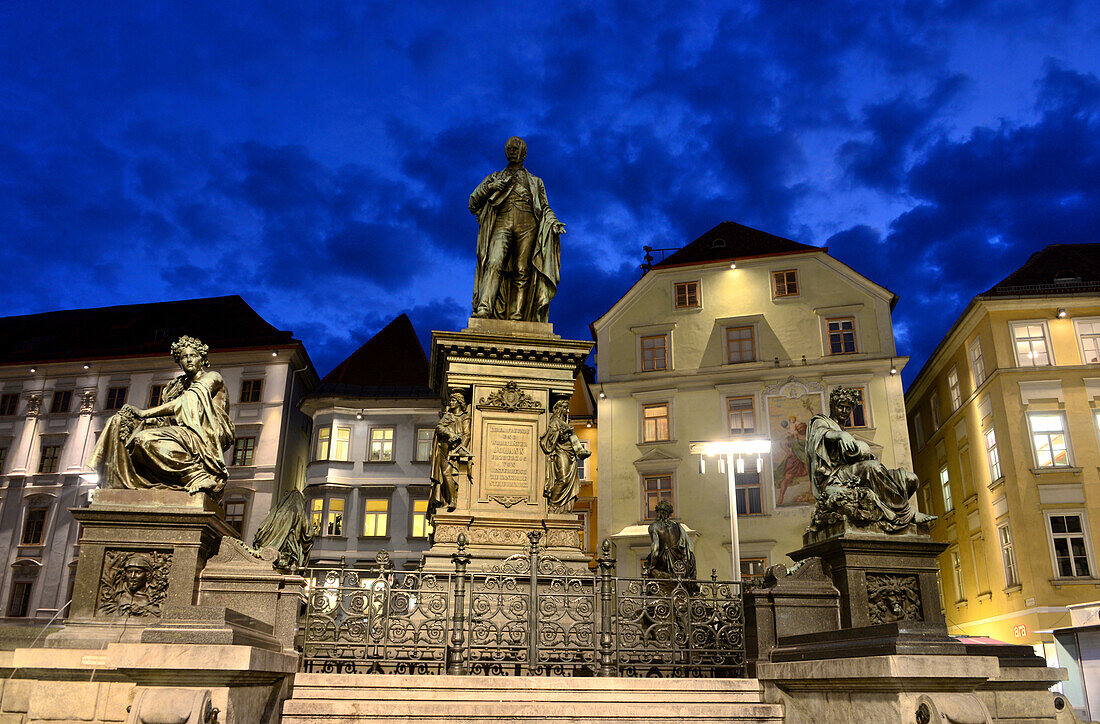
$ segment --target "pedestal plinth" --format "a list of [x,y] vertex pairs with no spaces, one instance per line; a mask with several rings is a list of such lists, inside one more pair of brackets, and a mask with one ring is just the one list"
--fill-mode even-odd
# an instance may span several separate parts
[[432,547],[425,555],[425,569],[451,570],[450,555],[456,551],[458,536],[464,533],[469,543],[472,570],[484,568],[489,562],[529,550],[528,530],[540,530],[547,551],[566,562],[585,567],[587,559],[580,546],[581,523],[574,513],[549,513],[543,491],[547,476],[547,460],[539,445],[553,402],[571,397],[577,375],[592,347],[592,342],[565,340],[554,334],[551,324],[470,318],[468,328],[458,332],[433,332],[431,358],[431,384],[443,397],[458,390],[469,404],[471,429],[470,451],[473,455],[469,476],[461,476],[455,510],[436,512]]
[[46,646],[101,648],[112,642],[139,641],[144,628],[160,619],[165,608],[192,606],[196,601],[199,574],[209,557],[216,552],[221,537],[236,535],[226,523],[220,506],[204,494],[192,495],[184,491],[100,489],[90,507],[71,510],[82,526],[79,557],[69,618],[63,629],[47,637]]

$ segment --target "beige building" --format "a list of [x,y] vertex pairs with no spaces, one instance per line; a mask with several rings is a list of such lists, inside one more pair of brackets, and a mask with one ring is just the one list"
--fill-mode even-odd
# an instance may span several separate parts
[[910,458],[900,377],[895,374],[906,360],[896,356],[891,319],[896,296],[830,256],[825,249],[802,244],[726,221],[648,270],[626,295],[592,325],[597,340],[599,444],[599,537],[616,541],[620,575],[638,575],[650,543],[646,530],[660,499],[671,500],[675,516],[696,532],[696,553],[700,577],[715,569],[722,579],[731,576],[731,537],[726,477],[712,464],[701,474],[698,459],[688,453],[689,441],[769,438],[772,454],[746,460],[736,474],[741,567],[744,576],[760,575],[766,566],[788,560],[785,554],[798,548],[814,500],[805,465],[805,433],[809,417],[825,408],[830,389],[840,384],[861,389],[864,401],[851,420],[852,432],[868,441],[887,465],[910,467]]
[[905,394],[923,510],[942,516],[933,530],[934,537],[951,545],[939,560],[946,618],[953,633],[988,636],[1011,643],[1051,643],[1050,629],[1070,625],[1069,606],[1100,599],[1096,534],[1091,528],[1100,524],[1100,448],[1100,244],[1049,245],[1003,281],[973,299],[949,331]]

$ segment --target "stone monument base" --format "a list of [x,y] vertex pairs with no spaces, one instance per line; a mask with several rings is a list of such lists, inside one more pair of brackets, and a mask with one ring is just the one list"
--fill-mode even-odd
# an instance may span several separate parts
[[551,516],[540,518],[456,515],[458,514],[437,514],[432,548],[423,555],[424,571],[449,572],[455,568],[450,556],[458,550],[458,536],[464,535],[468,543],[466,551],[471,557],[468,570],[475,572],[483,571],[512,555],[528,555],[531,543],[530,533],[538,533],[538,543],[542,552],[555,557],[578,571],[587,571],[590,558],[580,547],[580,536],[583,526],[576,516]]

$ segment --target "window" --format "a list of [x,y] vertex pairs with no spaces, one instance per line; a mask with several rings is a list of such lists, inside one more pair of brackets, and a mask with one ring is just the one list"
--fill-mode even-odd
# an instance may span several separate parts
[[669,473],[662,475],[648,475],[643,477],[643,492],[644,520],[656,520],[656,507],[659,502],[666,501],[672,504],[672,477]]
[[389,499],[365,499],[364,504],[364,516],[363,537],[387,537]]
[[668,441],[670,432],[669,425],[669,407],[667,403],[643,405],[643,442]]
[[857,353],[857,349],[854,317],[826,319],[826,326],[828,337],[828,354],[832,355]]
[[393,460],[393,450],[394,428],[375,428],[371,430],[370,447],[368,460],[375,462],[389,462]]
[[423,499],[413,501],[412,510],[412,516],[411,533],[410,537],[415,538],[427,538],[433,530],[432,525],[427,519],[428,500]]
[[957,548],[953,548],[950,552],[953,573],[956,590],[956,601],[961,602],[966,600],[964,584],[960,555]]
[[944,509],[945,513],[953,510],[953,504],[949,474],[947,467],[942,467],[939,473],[941,487],[944,504]]
[[969,347],[969,352],[971,363],[974,387],[976,388],[982,384],[986,378],[986,373],[983,352],[980,339],[976,337]]
[[126,402],[128,387],[110,387],[107,392],[104,410],[119,410]]
[[947,381],[952,412],[957,410],[961,404],[961,392],[957,367],[952,367],[947,376]]
[[323,517],[324,499],[322,498],[311,500],[311,524],[315,535],[319,535],[322,527]]
[[[579,480],[584,481],[590,480],[589,471],[589,457],[582,458],[578,456],[577,461],[578,476]],[[585,450],[590,450],[590,443],[586,440],[581,440],[580,443],[581,447]]]
[[642,371],[650,371],[667,370],[668,334],[641,337],[641,359]]
[[5,466],[7,452],[8,450],[7,446],[2,446],[0,449],[0,474],[3,474]]
[[1049,527],[1053,549],[1056,576],[1060,578],[1081,577],[1090,577],[1090,567],[1083,522],[1081,514],[1052,514],[1048,516]]
[[318,429],[318,438],[316,460],[327,460],[329,456],[331,429],[327,427]]
[[1077,320],[1077,330],[1082,356],[1082,363],[1087,364],[1095,364],[1100,363],[1100,320],[1094,319],[1092,320]]
[[8,416],[15,415],[17,409],[19,396],[17,393],[7,393],[0,395],[0,416]]
[[915,440],[918,447],[924,444],[925,439],[922,416],[920,412],[914,414],[914,430]]
[[1012,325],[1012,329],[1017,365],[1022,367],[1048,366],[1050,361],[1045,333],[1045,323],[1021,323]]
[[247,379],[242,381],[240,399],[240,403],[256,403],[261,401],[262,387],[263,379]]
[[998,533],[1001,551],[1002,560],[1004,571],[1006,588],[1019,585],[1019,581],[1016,562],[1011,534],[1008,524],[1004,524],[998,528]]
[[48,512],[48,508],[44,507],[36,507],[27,509],[20,545],[36,546],[44,544],[44,536]]
[[761,580],[767,567],[767,558],[741,558],[740,563],[741,579],[750,581],[753,580]]
[[243,535],[246,510],[247,506],[246,501],[240,500],[234,500],[225,502],[225,519],[227,523],[239,536]]
[[[737,470],[735,494],[738,515],[763,515],[762,502],[761,474],[754,469],[744,470]],[[744,459],[739,459],[735,461],[739,468],[744,464]]]
[[696,308],[700,307],[699,286],[699,281],[693,281],[689,282],[675,283],[675,308],[679,309]]
[[772,272],[773,297],[778,298],[795,296],[799,295],[799,291],[798,274],[797,270],[784,270],[780,271]]
[[349,460],[349,456],[351,429],[347,427],[337,427],[336,432],[334,445],[332,447],[332,453],[331,460],[345,462]]
[[55,390],[52,397],[50,412],[54,414],[66,413],[70,410],[72,395],[72,390]]
[[148,405],[150,408],[158,406],[163,403],[163,393],[165,386],[164,384],[153,384],[150,388],[149,400]]
[[930,396],[931,419],[933,432],[941,427],[942,421],[940,415],[940,401],[938,391],[933,391]]
[[415,456],[414,461],[427,461],[430,459],[431,451],[434,435],[434,428],[417,428],[416,433]]
[[853,388],[856,394],[857,400],[856,404],[854,405],[845,425],[846,428],[864,428],[868,427],[868,416],[866,413],[865,401],[866,397],[864,386],[857,388]]
[[38,471],[40,473],[57,473],[61,451],[61,445],[53,444],[42,445]]
[[[342,536],[342,522],[345,502],[343,498],[316,498],[311,503],[311,521],[315,535],[334,536]],[[327,517],[325,513],[326,499],[327,501]]]
[[1031,433],[1036,463],[1038,467],[1055,467],[1071,465],[1065,428],[1065,419],[1061,413],[1030,413],[1028,417]]
[[755,428],[754,399],[750,396],[727,398],[727,410],[730,435],[747,434],[754,434]]
[[252,466],[253,460],[256,438],[254,437],[239,437],[234,440],[233,460],[232,464],[236,466]]
[[993,428],[990,428],[983,433],[985,439],[991,482],[998,480],[1002,477],[1002,473],[995,432]]
[[752,326],[727,328],[726,332],[727,346],[727,361],[732,364],[734,363],[751,362],[756,360],[755,350],[754,330]]
[[12,585],[11,597],[9,601],[8,614],[9,617],[24,617],[28,615],[31,591],[33,582],[29,581],[14,581]]

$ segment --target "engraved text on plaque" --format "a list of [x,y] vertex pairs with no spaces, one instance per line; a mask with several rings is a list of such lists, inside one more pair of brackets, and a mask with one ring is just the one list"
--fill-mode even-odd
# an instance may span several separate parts
[[486,425],[486,481],[488,490],[506,490],[527,492],[530,482],[533,447],[533,428],[529,425],[519,425],[493,422]]

